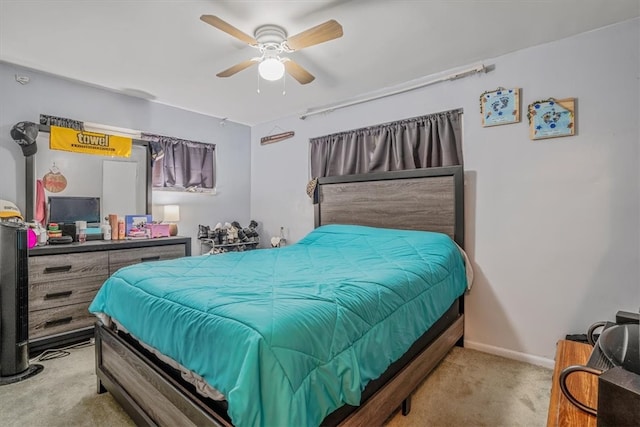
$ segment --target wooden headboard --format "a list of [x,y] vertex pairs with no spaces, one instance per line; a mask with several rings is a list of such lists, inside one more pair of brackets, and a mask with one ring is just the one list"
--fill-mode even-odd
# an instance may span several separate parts
[[453,166],[390,172],[386,172],[319,178],[315,196],[317,202],[315,212],[315,226],[339,223],[403,229],[435,231],[447,234],[464,249],[464,179],[462,166]]

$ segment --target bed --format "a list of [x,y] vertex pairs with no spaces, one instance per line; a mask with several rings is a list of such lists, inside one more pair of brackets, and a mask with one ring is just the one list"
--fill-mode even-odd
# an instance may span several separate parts
[[[96,325],[96,368],[99,392],[109,391],[139,425],[371,425],[380,424],[401,405],[408,412],[410,394],[455,344],[461,342],[463,331],[463,295],[469,285],[458,246],[463,247],[463,175],[460,166],[320,179],[316,191],[316,229],[293,246],[278,249],[168,261],[120,270],[105,283],[91,309],[109,317]],[[166,357],[200,376],[226,397],[220,401],[203,396]],[[421,265],[427,255],[440,260],[425,270]],[[213,276],[218,281],[213,298],[209,287]],[[427,293],[445,296],[436,303]],[[397,251],[401,260],[388,258]],[[433,286],[422,283],[432,279]],[[278,274],[265,275],[270,269]]]

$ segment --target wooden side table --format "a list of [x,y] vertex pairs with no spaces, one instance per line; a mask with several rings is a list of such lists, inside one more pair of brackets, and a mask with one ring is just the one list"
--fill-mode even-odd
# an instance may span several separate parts
[[[562,370],[566,367],[572,365],[586,365],[593,348],[587,344],[563,340],[558,342],[557,347],[547,423],[547,427],[567,427],[571,426],[582,427],[597,427],[597,418],[577,408],[565,397],[560,388],[559,377]],[[582,372],[571,373],[567,380],[567,387],[576,399],[593,408],[597,408],[598,376]]]

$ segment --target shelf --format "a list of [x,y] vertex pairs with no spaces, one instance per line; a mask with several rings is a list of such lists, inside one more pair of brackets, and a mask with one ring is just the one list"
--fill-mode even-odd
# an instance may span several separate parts
[[228,244],[215,244],[213,243],[213,239],[199,239],[201,242],[201,244],[206,244],[210,246],[220,248],[231,247],[235,247],[245,245],[255,245],[260,243],[258,241],[254,241],[240,242]]
[[234,248],[245,247],[249,250],[255,249],[259,243],[259,241],[253,241],[241,242],[222,244],[215,244],[213,239],[206,238],[204,239],[200,239],[200,250],[201,256],[209,252],[214,248],[218,249],[227,250],[234,250]]

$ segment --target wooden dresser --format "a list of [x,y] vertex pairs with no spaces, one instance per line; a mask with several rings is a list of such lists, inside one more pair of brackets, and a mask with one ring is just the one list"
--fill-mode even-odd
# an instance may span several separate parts
[[[560,388],[559,377],[562,370],[566,367],[572,365],[585,365],[590,357],[593,347],[584,343],[563,340],[558,342],[557,347],[547,424],[547,427],[596,427],[597,421],[596,417],[585,412],[576,407],[565,397]],[[567,387],[579,401],[593,408],[597,407],[598,377],[581,371],[570,375],[567,379]]]
[[191,255],[191,237],[168,237],[155,239],[108,241],[89,241],[82,244],[54,245],[32,248],[29,252],[29,352],[35,353],[48,348],[60,347],[92,336],[96,317],[88,312],[88,307],[100,287],[111,274],[122,267],[142,262],[171,259]]

